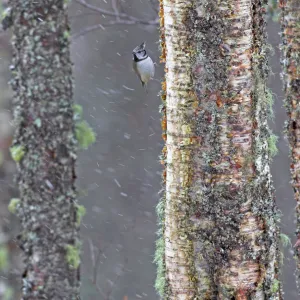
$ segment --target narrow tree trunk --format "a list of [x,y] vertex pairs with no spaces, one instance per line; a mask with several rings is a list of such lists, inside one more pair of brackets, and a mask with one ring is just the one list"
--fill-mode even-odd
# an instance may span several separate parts
[[12,42],[13,46],[13,62],[12,66],[13,78],[11,84],[14,91],[14,119],[15,131],[13,145],[11,149],[12,156],[16,160],[18,169],[17,181],[20,192],[20,203],[16,199],[11,205],[11,209],[15,208],[21,221],[22,231],[20,238],[20,246],[24,250],[23,299],[78,299],[79,287],[79,260],[78,221],[76,210],[74,181],[75,177],[74,167],[76,156],[76,144],[74,136],[72,89],[72,65],[70,59],[69,25],[67,17],[66,6],[67,1],[61,0],[45,0],[33,1],[11,0],[13,32]]
[[283,43],[282,47],[283,55],[282,63],[283,67],[283,75],[285,98],[285,105],[288,116],[287,130],[289,139],[290,147],[291,164],[290,166],[292,178],[292,185],[294,189],[294,195],[297,202],[296,209],[297,227],[296,229],[297,241],[295,245],[295,251],[297,259],[298,275],[298,281],[300,278],[300,113],[299,109],[300,101],[300,26],[300,0],[284,0],[280,2],[282,10],[281,22]]
[[164,281],[159,277],[157,283],[165,283],[164,287],[158,286],[162,299],[281,299],[280,286],[278,279],[278,258],[276,214],[270,170],[270,144],[272,138],[267,122],[270,95],[266,89],[267,67],[263,2],[259,0],[218,1],[182,0],[162,0],[161,16],[163,57],[166,61],[166,86],[165,118],[161,124],[166,124],[166,195],[160,207],[164,209],[163,240],[158,246],[164,245],[163,262],[158,262],[165,272],[159,272],[157,276],[165,276]]

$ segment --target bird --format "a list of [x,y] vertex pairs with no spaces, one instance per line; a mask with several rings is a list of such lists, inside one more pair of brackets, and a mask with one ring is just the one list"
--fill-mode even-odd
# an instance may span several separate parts
[[142,84],[142,85],[146,90],[147,93],[147,84],[150,79],[154,77],[155,72],[155,68],[154,64],[152,60],[148,55],[145,49],[146,44],[144,41],[142,44],[133,49],[133,68],[140,80]]

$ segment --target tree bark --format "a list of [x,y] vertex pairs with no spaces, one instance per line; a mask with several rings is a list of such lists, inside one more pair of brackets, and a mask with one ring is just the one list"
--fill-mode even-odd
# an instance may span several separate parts
[[284,85],[285,99],[285,105],[288,117],[287,130],[290,146],[290,151],[291,163],[290,167],[292,178],[292,185],[294,190],[294,194],[296,202],[296,219],[297,217],[296,229],[297,241],[295,245],[295,253],[297,258],[298,278],[298,282],[300,278],[300,114],[299,110],[300,98],[300,59],[299,55],[300,47],[300,0],[284,0],[280,2],[282,10],[281,20],[282,30],[282,36],[283,42],[282,47],[282,63],[283,69],[282,76]]
[[17,182],[20,193],[20,201],[16,200],[11,204],[11,209],[15,210],[21,222],[22,231],[19,237],[20,245],[24,252],[23,299],[79,299],[79,257],[78,218],[76,208],[76,193],[74,184],[75,178],[76,141],[74,137],[73,108],[73,95],[72,64],[70,60],[70,44],[69,39],[70,33],[66,8],[67,1],[61,0],[41,0],[37,1],[11,0],[13,37],[12,36],[13,54],[13,62],[11,67],[13,75],[11,85],[14,91],[13,109],[15,130],[13,144],[11,150],[12,155],[17,164]]
[[270,169],[270,160],[273,140],[267,121],[270,105],[269,94],[266,87],[268,72],[265,38],[266,40],[263,1],[257,0],[220,1],[180,0],[161,0],[161,24],[163,57],[166,61],[166,81],[163,85],[163,117],[162,124],[166,131],[166,146],[163,157],[166,166],[165,195],[159,207],[164,212],[162,230],[164,251],[160,258],[163,272],[159,272],[157,282],[164,283],[164,287],[159,287],[160,295],[164,299],[281,299],[281,289],[278,277],[278,228],[276,224],[276,213]]

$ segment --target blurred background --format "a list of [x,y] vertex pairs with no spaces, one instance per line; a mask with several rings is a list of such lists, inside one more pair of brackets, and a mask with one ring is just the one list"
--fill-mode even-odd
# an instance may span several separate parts
[[[73,0],[69,6],[69,14],[72,30],[72,59],[74,63],[75,89],[75,102],[82,105],[85,119],[97,134],[97,141],[87,150],[80,152],[77,165],[79,201],[88,209],[81,228],[82,243],[81,292],[83,300],[109,300],[158,299],[154,286],[156,268],[153,262],[157,227],[156,222],[155,207],[159,198],[161,168],[158,157],[162,148],[158,94],[160,90],[160,80],[163,74],[163,66],[159,62],[159,37],[157,16],[158,2],[149,0],[122,0],[118,2],[111,0]],[[14,239],[18,231],[18,220],[7,211],[9,200],[18,194],[12,180],[15,167],[9,156],[8,150],[12,136],[10,103],[12,95],[7,83],[10,77],[11,46],[9,33],[0,33],[0,223],[0,300],[18,299],[21,285],[20,274],[22,273],[21,258]],[[294,244],[294,214],[295,202],[290,184],[289,163],[287,140],[282,133],[286,116],[283,104],[282,83],[280,77],[279,24],[270,19],[268,27],[269,42],[273,45],[274,55],[269,59],[272,70],[269,85],[274,95],[274,121],[269,123],[278,137],[278,145],[279,151],[272,164],[272,173],[276,190],[276,200],[279,208],[282,212],[282,231],[289,236]],[[156,64],[156,78],[149,83],[147,95],[132,69],[131,50],[145,40],[148,52]],[[285,299],[294,300],[298,299],[294,275],[295,265],[292,255],[292,248],[289,244],[284,250],[284,260],[282,268],[282,278],[284,283]],[[118,16],[109,16],[105,11],[120,12]],[[7,1],[2,1],[4,8]]]

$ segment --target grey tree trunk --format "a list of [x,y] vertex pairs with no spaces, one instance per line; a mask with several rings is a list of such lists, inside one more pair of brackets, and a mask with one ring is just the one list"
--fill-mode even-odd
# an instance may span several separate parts
[[158,207],[161,225],[156,258],[158,265],[157,289],[163,299],[257,299],[281,299],[281,289],[278,277],[278,228],[276,222],[276,213],[270,169],[270,157],[274,147],[273,138],[267,123],[271,100],[266,85],[268,70],[266,54],[264,7],[265,1],[255,0],[221,1],[183,0],[161,0],[161,28],[162,60],[166,62],[166,80],[163,84],[162,124],[166,145],[163,150],[162,161],[165,165],[165,194]]
[[70,33],[66,9],[66,0],[41,0],[37,1],[11,0],[10,5],[12,13],[11,17],[13,33],[12,41],[13,49],[13,61],[11,66],[13,77],[11,84],[14,91],[13,109],[15,132],[11,152],[14,159],[17,163],[17,181],[20,193],[20,200],[14,199],[10,206],[11,210],[16,212],[21,222],[22,232],[19,238],[21,247],[24,251],[23,299],[78,299],[79,293],[79,242],[78,233],[79,225],[74,182],[76,177],[74,169],[76,157],[76,141],[74,137],[73,109],[72,64],[70,60],[70,44],[69,39]]
[[298,285],[299,287],[300,271],[300,143],[300,113],[299,109],[300,99],[300,53],[300,0],[284,0],[280,2],[282,10],[281,20],[283,44],[282,45],[282,54],[283,78],[285,97],[285,105],[288,116],[287,131],[289,139],[290,147],[291,164],[290,167],[292,178],[292,185],[294,190],[294,194],[296,202],[296,211],[297,225],[296,229],[297,241],[295,245],[295,252],[297,260],[298,276]]

